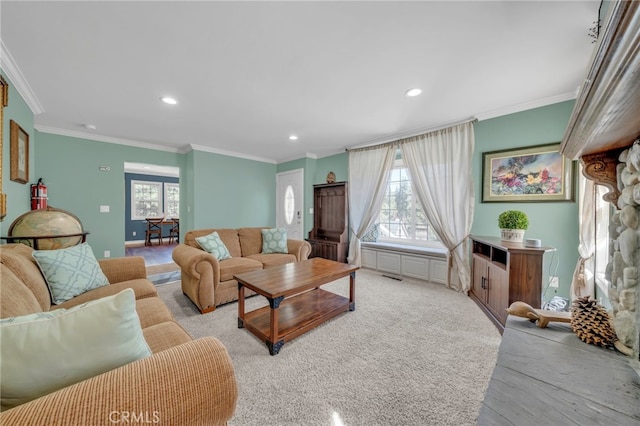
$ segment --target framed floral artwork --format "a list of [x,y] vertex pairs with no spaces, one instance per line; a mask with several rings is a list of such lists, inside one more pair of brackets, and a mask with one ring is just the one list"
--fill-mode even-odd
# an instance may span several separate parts
[[574,201],[574,163],[560,153],[560,143],[551,144],[483,153],[482,202],[533,202]]

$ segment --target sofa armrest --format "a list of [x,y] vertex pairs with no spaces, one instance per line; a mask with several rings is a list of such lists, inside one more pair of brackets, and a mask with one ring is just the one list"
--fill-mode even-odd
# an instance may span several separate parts
[[163,425],[224,425],[234,412],[237,400],[237,384],[232,363],[225,347],[215,338],[207,337],[179,345],[44,396],[9,410],[0,413],[0,424],[7,426],[14,425],[111,425],[121,423],[153,423]]
[[130,280],[147,278],[145,261],[143,257],[139,256],[130,256],[126,257],[122,257],[101,259],[98,261],[101,268],[110,283],[117,283]]
[[183,274],[186,274],[195,279],[199,279],[201,274],[197,265],[201,262],[210,263],[213,270],[214,281],[219,281],[219,272],[220,268],[218,260],[211,254],[203,250],[184,244],[180,244],[172,251],[172,257],[175,263],[179,265]]
[[311,252],[311,247],[310,243],[304,240],[300,240],[288,239],[287,242],[288,249],[288,253],[295,255],[298,262],[305,260],[307,260]]

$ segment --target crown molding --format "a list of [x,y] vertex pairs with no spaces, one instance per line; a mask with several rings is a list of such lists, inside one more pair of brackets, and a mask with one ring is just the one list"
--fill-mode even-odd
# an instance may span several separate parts
[[2,40],[0,40],[0,66],[23,99],[34,115],[40,114],[44,112],[44,108],[36,96],[34,92],[11,55],[8,49]]
[[91,140],[96,141],[130,146],[161,151],[176,153],[180,153],[181,148],[175,147],[171,147],[127,139],[113,137],[78,131],[46,126],[35,124],[34,127],[39,132],[58,135]]
[[212,153],[222,155],[239,158],[255,161],[273,164],[277,164],[277,162],[271,159],[261,157],[253,156],[231,151],[224,150],[212,147],[210,147],[194,144],[190,144],[187,151],[199,151]]

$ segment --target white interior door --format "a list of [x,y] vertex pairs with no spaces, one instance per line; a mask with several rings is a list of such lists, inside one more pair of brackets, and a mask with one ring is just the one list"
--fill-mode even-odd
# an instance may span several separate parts
[[276,181],[277,187],[276,217],[277,227],[283,227],[287,229],[287,237],[291,239],[304,239],[304,225],[303,221],[304,195],[303,187],[304,183],[304,169],[297,169],[295,170],[279,173],[278,172]]

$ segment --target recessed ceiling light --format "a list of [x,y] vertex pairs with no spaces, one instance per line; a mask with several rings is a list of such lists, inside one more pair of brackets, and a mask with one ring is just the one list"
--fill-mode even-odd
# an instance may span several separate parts
[[84,124],[83,127],[85,127],[87,129],[91,130],[95,130],[97,129],[96,125],[90,124]]
[[179,102],[177,100],[171,97],[165,97],[167,96],[160,98],[163,102],[168,104],[171,105],[175,105]]
[[422,92],[422,90],[418,88],[411,88],[406,91],[405,94],[408,97],[414,97],[420,95]]
[[289,138],[289,140],[296,141],[294,140],[298,140],[298,136],[294,135],[290,135]]

